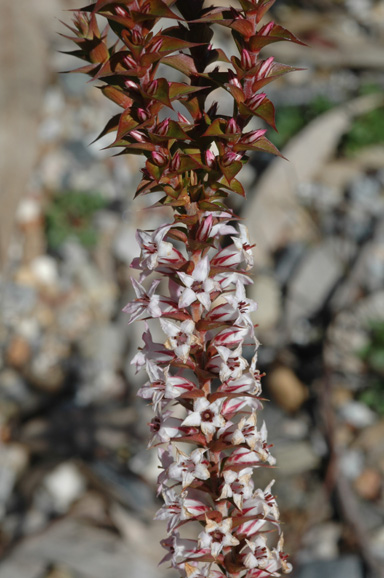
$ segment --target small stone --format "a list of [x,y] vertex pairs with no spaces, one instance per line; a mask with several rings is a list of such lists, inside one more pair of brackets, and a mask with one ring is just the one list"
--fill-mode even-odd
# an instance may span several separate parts
[[286,367],[280,367],[273,370],[268,376],[268,387],[275,401],[284,409],[289,412],[296,412],[308,398],[308,389],[296,376],[290,368]]
[[45,479],[44,482],[44,487],[52,500],[52,505],[55,512],[62,514],[66,513],[73,502],[77,500],[83,493],[86,487],[86,483],[84,478],[75,464],[71,462],[59,464]]
[[280,472],[286,476],[295,475],[312,470],[317,468],[319,464],[319,457],[314,452],[310,443],[305,441],[300,441],[291,443],[277,445],[273,449],[273,454],[277,461]]
[[354,481],[354,487],[359,496],[366,500],[374,501],[379,498],[381,492],[382,480],[381,476],[378,470],[371,468],[366,468]]
[[363,403],[356,401],[350,401],[342,406],[339,411],[342,418],[349,424],[357,429],[361,429],[371,425],[376,421],[376,414],[365,405]]
[[264,331],[275,327],[281,316],[281,304],[282,302],[280,289],[275,278],[271,276],[259,274],[255,280],[254,284],[250,286],[249,291],[250,297],[260,304],[255,315],[255,319],[261,331]]
[[330,560],[312,561],[302,565],[297,570],[297,578],[322,578],[326,577],[339,578],[362,578],[364,577],[362,564],[360,559],[357,556],[352,555]]
[[364,465],[364,456],[362,452],[354,449],[350,449],[343,452],[339,460],[340,467],[342,471],[347,478],[351,480],[355,480],[361,473],[363,469]]
[[56,260],[51,257],[47,255],[43,255],[36,258],[32,261],[30,265],[32,274],[33,274],[38,285],[52,287],[56,286],[58,282],[59,277],[58,273],[58,269]]
[[19,335],[12,336],[12,338],[7,348],[5,353],[5,357],[6,363],[12,367],[18,368],[22,368],[29,360],[31,355],[31,351],[30,346],[27,340],[23,337]]

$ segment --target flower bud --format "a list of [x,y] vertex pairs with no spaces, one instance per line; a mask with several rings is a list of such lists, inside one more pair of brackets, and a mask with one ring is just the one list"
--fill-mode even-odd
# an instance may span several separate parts
[[146,87],[146,91],[149,96],[153,96],[156,92],[158,87],[158,82],[157,80],[153,80],[149,82]]
[[274,27],[275,25],[276,24],[272,21],[271,21],[260,29],[258,34],[261,36],[268,36]]
[[150,117],[150,116],[147,111],[142,108],[139,108],[137,111],[137,116],[140,122],[144,122],[148,120]]
[[146,142],[145,134],[140,131],[136,130],[132,130],[130,133],[130,134],[136,141],[141,142]]
[[178,172],[181,166],[181,160],[180,153],[177,151],[174,155],[170,163],[170,165],[169,167],[171,172]]
[[138,84],[133,81],[129,79],[127,80],[125,80],[124,84],[126,88],[134,90],[138,90],[139,88]]
[[249,70],[251,67],[252,69],[253,64],[251,55],[248,50],[244,49],[243,48],[241,55],[241,67],[245,70]]
[[229,134],[237,134],[241,132],[240,128],[234,118],[231,118],[228,123],[226,129],[226,133]]
[[166,155],[164,153],[156,151],[153,151],[151,157],[152,155],[152,160],[154,164],[160,167],[164,166],[168,163],[168,159]]
[[240,142],[246,144],[251,144],[257,141],[258,140],[267,132],[266,129],[259,129],[254,131],[253,131],[246,134],[240,139]]
[[265,99],[267,94],[263,93],[259,93],[254,95],[245,101],[246,106],[252,110],[256,110],[262,103]]
[[229,84],[238,88],[242,90],[242,86],[238,78],[233,72],[234,71],[229,70],[228,72],[229,80]]
[[166,118],[156,126],[155,133],[160,136],[165,136],[167,133],[169,125],[169,118]]
[[258,80],[263,79],[267,77],[271,71],[273,65],[274,59],[274,57],[269,57],[269,58],[262,62],[256,75],[256,80]]
[[125,17],[129,16],[127,10],[120,6],[116,6],[115,9],[115,13],[116,15],[121,17]]
[[180,113],[178,113],[178,119],[180,123],[187,124],[191,124],[189,120],[182,114]]
[[232,151],[227,151],[221,158],[221,162],[222,166],[226,166],[225,167],[230,165],[234,162],[241,160],[242,156],[239,154],[235,153]]
[[134,29],[131,34],[131,40],[134,45],[141,45],[143,42],[143,37],[141,33]]
[[215,163],[216,159],[215,155],[214,154],[211,150],[207,150],[205,153],[205,162],[208,167],[213,167]]
[[153,53],[159,52],[161,48],[163,43],[163,39],[161,38],[159,38],[152,46],[150,51]]
[[130,69],[138,67],[137,66],[137,64],[134,58],[130,55],[125,55],[122,61],[125,66]]

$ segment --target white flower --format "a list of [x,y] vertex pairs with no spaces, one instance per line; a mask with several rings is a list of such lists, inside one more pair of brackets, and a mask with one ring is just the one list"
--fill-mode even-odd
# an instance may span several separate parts
[[252,248],[255,246],[251,244],[247,227],[243,224],[239,224],[239,237],[232,237],[233,243],[241,256],[243,262],[244,260],[248,269],[252,268],[254,263]]
[[230,470],[225,470],[223,474],[224,478],[224,483],[221,494],[218,500],[230,498],[232,497],[238,509],[242,509],[243,500],[251,497],[254,489],[254,485],[252,479],[252,467],[248,467],[237,472]]
[[182,280],[185,287],[181,292],[179,299],[179,308],[186,308],[197,300],[203,305],[206,310],[209,310],[211,306],[210,292],[217,290],[217,284],[209,276],[210,266],[208,256],[206,256],[198,262],[191,275],[181,272],[178,273],[179,278]]
[[207,450],[202,448],[195,449],[189,456],[177,448],[177,462],[173,462],[168,471],[170,479],[177,481],[181,481],[183,489],[191,484],[195,479],[206,480],[210,477],[209,466],[209,461],[203,456]]
[[169,337],[165,343],[165,347],[170,350],[174,351],[175,355],[185,363],[186,363],[189,357],[191,347],[199,341],[194,334],[195,325],[192,320],[185,320],[179,325],[167,319],[160,319],[161,326],[164,332]]
[[145,367],[148,361],[160,364],[169,364],[174,358],[174,353],[165,348],[163,344],[153,342],[151,333],[147,325],[146,331],[144,332],[142,336],[145,346],[139,350],[130,363],[136,366],[136,371],[139,371],[143,367]]
[[232,524],[232,518],[227,518],[218,523],[207,518],[207,523],[204,531],[200,533],[198,538],[200,546],[204,549],[209,547],[213,557],[216,559],[224,547],[231,546],[235,546],[239,544],[239,540],[231,534]]
[[187,426],[200,427],[204,435],[214,434],[217,428],[223,427],[226,421],[220,413],[221,404],[221,400],[217,400],[211,404],[205,397],[201,397],[194,401],[194,411],[187,416],[182,423],[182,426]]
[[[181,264],[185,261],[180,252],[175,249],[172,243],[163,240],[167,233],[171,229],[172,225],[164,225],[153,231],[148,231],[138,230],[136,236],[141,249],[141,256],[139,262],[139,267],[140,269],[152,271],[159,265],[174,265]],[[133,266],[137,265],[138,261],[136,260]]]
[[236,325],[245,325],[247,324],[253,327],[253,323],[249,315],[253,311],[257,310],[257,305],[255,301],[246,297],[245,289],[243,285],[239,280],[236,285],[236,290],[235,294],[229,294],[225,296],[227,303],[231,305],[233,309],[233,313],[236,320]]
[[245,358],[241,356],[242,350],[242,346],[241,342],[235,351],[223,346],[217,346],[216,349],[218,354],[212,358],[208,364],[208,366],[211,371],[219,373],[220,378],[223,382],[229,379],[238,379],[242,374],[244,369],[248,368],[248,363]]
[[128,323],[131,323],[145,313],[150,317],[156,318],[162,316],[162,311],[160,307],[160,296],[155,294],[155,291],[161,280],[154,280],[147,292],[142,285],[131,277],[131,281],[137,297],[135,301],[129,303],[123,308],[123,312],[129,313],[130,317]]

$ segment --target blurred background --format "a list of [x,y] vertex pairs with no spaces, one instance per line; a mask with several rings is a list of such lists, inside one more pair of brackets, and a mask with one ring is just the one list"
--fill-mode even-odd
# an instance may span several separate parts
[[[112,158],[103,141],[90,145],[115,109],[82,75],[58,74],[81,64],[59,51],[74,49],[58,32],[67,33],[59,20],[70,21],[69,8],[78,7],[78,0],[1,0],[0,95],[0,299],[0,578],[170,578],[177,573],[156,566],[162,555],[159,541],[165,534],[164,524],[151,519],[159,506],[154,489],[158,471],[155,451],[146,451],[151,410],[134,395],[144,376],[135,376],[129,362],[141,341],[142,323],[129,327],[121,309],[131,297],[129,263],[138,252],[134,239],[135,228],[152,228],[170,219],[168,212],[146,210],[145,203],[131,200],[139,178],[140,159],[126,157]],[[251,292],[259,304],[260,369],[266,372],[265,395],[272,400],[263,411],[279,468],[257,472],[257,482],[262,488],[274,475],[288,549],[292,555],[296,578],[375,578],[383,575],[384,555],[384,80],[384,2],[380,0],[279,0],[273,12],[274,18],[309,44],[309,48],[283,43],[264,53],[305,69],[274,83],[268,92],[278,109],[278,134],[269,134],[290,162],[258,154],[242,172],[248,196],[247,205],[233,199],[233,207],[243,215],[257,244],[255,282]],[[215,40],[228,46],[222,29]]]

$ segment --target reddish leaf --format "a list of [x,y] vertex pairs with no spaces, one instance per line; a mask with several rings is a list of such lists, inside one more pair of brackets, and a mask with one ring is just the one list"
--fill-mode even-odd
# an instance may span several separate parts
[[114,102],[125,109],[131,106],[134,101],[129,97],[120,89],[118,89],[112,86],[104,86],[99,88],[103,93],[107,97]]
[[266,35],[255,35],[250,38],[249,43],[250,49],[254,52],[261,50],[265,46],[276,42],[283,41],[288,41],[296,43],[302,45],[306,45],[301,41],[293,34],[286,29],[281,26],[274,24],[274,25],[270,32]]
[[266,97],[262,102],[260,106],[255,109],[250,109],[243,103],[238,104],[240,114],[245,116],[254,115],[259,117],[263,119],[269,125],[276,130],[275,119],[275,109],[273,103]]
[[202,136],[204,137],[211,136],[222,136],[225,134],[221,127],[222,124],[225,124],[225,120],[218,118],[214,120],[203,134]]
[[234,146],[234,151],[244,151],[248,150],[253,151],[261,151],[269,153],[280,157],[285,158],[275,146],[265,137],[260,137],[255,143],[251,144],[238,144]]
[[172,67],[188,76],[195,75],[199,74],[195,66],[194,60],[190,56],[180,53],[182,54],[173,55],[162,58],[161,62],[167,65]]

